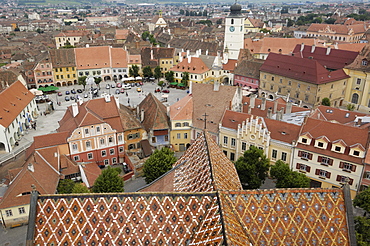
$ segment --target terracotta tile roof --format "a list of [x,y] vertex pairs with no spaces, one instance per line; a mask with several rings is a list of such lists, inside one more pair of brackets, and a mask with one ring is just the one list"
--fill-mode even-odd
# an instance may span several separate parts
[[[0,204],[0,209],[17,206],[20,205],[29,204],[30,200],[30,193],[32,189],[31,185],[35,185],[37,191],[41,194],[54,194],[56,190],[59,180],[59,174],[55,170],[59,171],[58,162],[57,163],[58,158],[53,154],[58,151],[56,147],[52,147],[44,150],[39,150],[33,154],[33,156],[28,159],[23,166],[20,172],[9,186]],[[33,172],[28,169],[29,164],[33,166],[34,170]],[[19,195],[23,193],[25,195]],[[49,163],[48,165],[46,161]]]
[[74,49],[56,49],[52,50],[49,50],[51,60],[53,68],[72,67],[76,67],[75,54]]
[[121,104],[120,103],[120,107],[119,111],[121,119],[121,122],[124,130],[128,130],[142,128],[142,125],[133,113],[129,108]]
[[65,132],[60,132],[47,134],[34,137],[34,148],[37,149],[43,148],[46,147],[50,147],[59,145],[63,144],[67,144],[67,139],[69,136],[69,132],[63,131]]
[[244,40],[244,47],[245,49],[249,49],[252,54],[259,53],[263,53],[267,54],[271,52],[285,54],[287,55],[292,53],[296,45],[304,43],[306,45],[314,45],[316,40],[312,39],[308,39],[288,38],[274,38],[266,37],[260,40],[255,40],[251,38],[249,38]]
[[190,57],[190,63],[188,58],[186,58],[181,62],[171,68],[170,71],[179,72],[188,72],[194,74],[200,74],[205,73],[205,72],[210,70],[211,68],[207,66],[201,58],[197,57]]
[[55,36],[56,37],[80,37],[88,35],[91,32],[87,31],[83,31],[71,30],[67,30],[69,31],[64,31]]
[[116,40],[123,39],[123,40],[127,39],[128,33],[129,35],[129,30],[127,29],[116,29],[115,32],[115,38]]
[[141,57],[143,62],[143,66],[151,66],[151,67],[159,65],[159,59],[168,59],[173,58],[175,54],[174,55],[175,49],[173,48],[160,48],[154,47],[156,48],[150,48],[146,47],[141,49]]
[[218,91],[214,91],[212,84],[202,84],[192,83],[193,109],[193,127],[200,129],[204,129],[204,120],[203,120],[205,112],[207,115],[207,130],[214,133],[218,133],[218,126],[225,109],[229,109],[232,101],[237,91],[237,87],[229,86],[220,86]]
[[193,111],[193,99],[191,95],[187,95],[175,103],[170,106],[170,119],[173,120],[190,120],[192,119]]
[[121,48],[111,48],[111,62],[112,68],[127,68],[128,66],[128,56],[127,51]]
[[350,111],[338,108],[331,107],[327,106],[319,105],[311,112],[309,117],[328,121],[336,123],[345,124],[349,123],[354,122],[357,116],[366,116],[369,114],[365,114],[358,112]]
[[95,182],[96,179],[98,178],[102,171],[101,170],[98,165],[95,164],[97,163],[84,163],[79,165],[82,167],[84,173],[85,173],[88,183],[90,187],[88,187],[88,188],[92,187]]
[[346,160],[350,162],[362,164],[362,158],[359,158],[349,155],[349,146],[361,144],[363,148],[366,148],[368,139],[368,128],[364,128],[366,129],[341,124],[337,124],[327,121],[310,118],[307,118],[301,129],[300,136],[308,132],[312,137],[314,139],[324,136],[332,143],[336,141],[343,141],[346,145],[346,149],[344,154],[338,153],[331,151],[331,144],[328,144],[328,149],[319,149],[314,146],[314,141],[311,142],[311,145],[305,145],[298,142],[297,147],[298,148],[313,152],[318,152],[327,156],[332,156],[339,159]]
[[4,90],[0,92],[0,125],[6,128],[11,124],[14,120],[25,108],[34,98],[34,96],[19,80],[9,86]]
[[329,69],[334,69],[334,70],[343,68],[348,65],[352,63],[357,56],[358,52],[336,49],[320,47],[315,47],[308,45],[296,45],[293,52],[294,56],[302,57],[306,58],[310,58],[318,61],[320,64]]
[[[366,72],[370,72],[370,44],[366,44],[354,61],[345,68],[362,71]],[[365,65],[364,66],[363,61],[367,61],[367,65]]]
[[237,63],[237,60],[230,60],[230,58],[226,64],[223,64],[223,69],[226,70],[230,71],[234,71],[235,67]]
[[226,235],[228,245],[246,245],[248,241],[253,245],[312,245],[321,242],[330,242],[334,244],[350,245],[345,208],[345,199],[342,189],[275,189],[273,190],[258,190],[230,191],[220,192],[220,196]]
[[353,34],[358,34],[365,33],[366,29],[366,27],[364,24],[346,25],[323,24],[314,23],[313,22],[307,30],[307,32],[321,32],[326,33],[326,30],[330,30],[330,33],[334,33],[338,35],[349,35],[349,33],[353,32]]
[[139,110],[144,110],[144,118],[141,123],[144,127],[146,131],[155,130],[159,130],[170,129],[170,124],[169,119],[167,115],[167,110],[165,106],[151,93],[149,93],[145,98],[139,105]]
[[271,73],[306,82],[314,84],[322,84],[339,80],[349,78],[342,69],[340,69],[333,71],[328,70],[316,60],[307,58],[302,58],[294,56],[288,56],[274,53],[270,53],[267,58],[263,65],[261,66],[260,71]]
[[142,62],[141,55],[134,55],[130,54],[129,56],[129,60],[128,63],[131,64],[140,64],[140,66]]
[[262,65],[264,61],[262,60],[243,60],[239,62],[235,68],[234,73],[235,75],[239,75],[244,76],[250,78],[260,79],[260,68]]

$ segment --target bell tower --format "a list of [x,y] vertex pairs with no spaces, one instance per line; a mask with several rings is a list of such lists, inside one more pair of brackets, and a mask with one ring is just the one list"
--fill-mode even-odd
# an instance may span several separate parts
[[230,14],[225,19],[225,24],[224,47],[224,53],[228,53],[228,59],[237,60],[239,55],[240,49],[244,48],[244,18],[241,13],[241,5],[239,5],[235,2],[230,8]]

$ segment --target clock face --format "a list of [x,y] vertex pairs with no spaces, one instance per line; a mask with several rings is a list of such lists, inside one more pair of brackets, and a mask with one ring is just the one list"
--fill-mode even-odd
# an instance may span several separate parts
[[232,32],[236,31],[235,30],[235,27],[234,26],[230,26],[229,30]]

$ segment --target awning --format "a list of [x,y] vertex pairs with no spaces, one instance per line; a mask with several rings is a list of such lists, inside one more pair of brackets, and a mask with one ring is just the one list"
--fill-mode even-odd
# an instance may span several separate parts
[[178,83],[177,82],[174,82],[170,83],[170,85],[178,85]]
[[178,84],[179,87],[183,87],[187,86],[183,83]]

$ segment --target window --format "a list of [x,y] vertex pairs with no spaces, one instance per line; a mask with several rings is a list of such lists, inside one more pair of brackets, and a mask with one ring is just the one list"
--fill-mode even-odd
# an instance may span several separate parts
[[235,161],[235,153],[232,153],[231,151],[230,155],[230,159],[231,161]]
[[109,143],[113,143],[113,137],[109,137],[108,141],[109,139]]
[[355,150],[353,152],[354,157],[355,156],[359,156],[360,154],[360,152]]
[[338,152],[342,151],[341,150],[341,147],[339,146],[335,146],[335,149],[334,150]]
[[115,153],[114,149],[109,149],[110,155],[114,155]]
[[105,145],[105,139],[100,139],[100,143],[101,145]]
[[107,155],[106,152],[106,150],[102,150],[101,152],[101,156],[104,157]]
[[112,159],[112,164],[116,164],[117,162],[117,158],[115,157],[113,158]]
[[188,133],[184,133],[184,139],[187,139],[188,137]]
[[78,149],[78,148],[77,144],[73,143],[75,144],[72,144],[72,149],[73,151],[77,151]]
[[275,159],[277,158],[277,150],[273,149],[272,152],[272,158]]
[[323,156],[318,156],[318,162],[322,165],[327,165],[325,166],[332,165],[333,165],[333,159]]
[[318,147],[323,148],[324,147],[324,143],[322,142],[318,142],[317,145]]
[[287,159],[287,153],[286,152],[282,152],[281,159],[282,161],[286,161]]
[[273,77],[272,75],[271,80],[274,81],[274,76]]
[[122,135],[118,135],[118,141],[121,142],[123,141],[123,136]]
[[74,156],[74,161],[79,161],[79,156]]
[[356,83],[358,85],[362,84],[361,83],[361,79],[359,78],[357,78]]
[[290,81],[288,81],[288,85],[291,86],[292,82]]
[[315,174],[319,176],[321,178],[330,178],[331,174],[331,173],[325,170],[321,169],[316,169],[316,170]]
[[181,139],[181,133],[177,133],[177,139]]
[[352,96],[352,98],[351,102],[355,104],[357,104],[359,99],[359,95],[356,93],[355,92]]
[[306,143],[305,144],[307,143],[307,139],[306,138],[302,138],[301,142],[302,140],[302,143]]
[[152,137],[152,143],[156,143],[156,137]]
[[246,151],[246,146],[248,145],[244,142],[242,142],[242,150],[245,151]]
[[84,128],[85,134],[89,134],[89,129],[86,128],[85,130]]
[[183,125],[184,126],[189,126],[189,123],[188,122],[184,122]]
[[85,145],[86,143],[86,148],[91,148],[91,142],[90,141],[86,141]]
[[104,165],[109,165],[109,159],[105,159],[104,161]]
[[370,179],[370,171],[368,171],[364,173],[364,178],[369,179]]
[[231,138],[231,147],[234,147],[235,148],[236,143],[236,139],[235,138]]
[[302,172],[308,172],[309,174],[310,170],[310,166],[304,164],[298,163],[297,162],[296,169],[297,169]]
[[228,137],[226,136],[224,136],[223,140],[223,144],[226,145],[228,145]]
[[164,136],[165,140],[166,141],[170,140],[169,139],[168,135],[166,135]]
[[26,213],[24,207],[20,207],[19,209],[18,207],[19,214],[25,214]]
[[135,149],[135,144],[129,144],[128,147],[129,150]]
[[340,168],[344,171],[349,172],[355,172],[356,170],[356,165],[351,164],[346,162],[340,162],[339,167]]
[[364,60],[362,60],[362,66],[367,66],[368,65],[368,61]]
[[120,146],[122,147],[119,147],[119,151],[121,154],[124,150],[124,147]]
[[181,123],[175,123],[175,127],[181,127]]
[[303,159],[312,160],[312,154],[304,151],[298,151],[298,156],[302,158]]
[[341,175],[337,175],[336,181],[341,182],[339,183],[344,183],[348,182],[349,185],[352,185],[353,183],[353,179],[350,178],[346,176]]
[[5,210],[6,216],[8,217],[13,216],[12,211],[13,210]]

